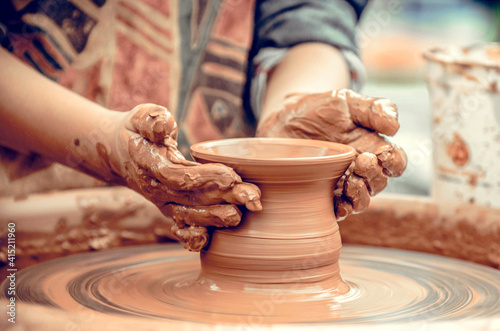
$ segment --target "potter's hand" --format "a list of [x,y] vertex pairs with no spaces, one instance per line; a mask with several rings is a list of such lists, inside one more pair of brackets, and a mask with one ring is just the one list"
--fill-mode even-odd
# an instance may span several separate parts
[[370,98],[346,89],[333,92],[293,96],[293,100],[287,103],[281,111],[273,112],[259,127],[257,135],[264,137],[282,137],[305,138],[331,141],[351,145],[357,150],[358,156],[337,184],[334,193],[334,202],[337,219],[341,220],[351,213],[358,213],[367,208],[370,198],[385,188],[388,178],[400,176],[406,167],[406,155],[401,148],[388,142],[378,134],[394,135],[399,128],[397,116],[397,107],[387,99]]
[[207,226],[224,227],[237,225],[241,219],[241,213],[236,204],[245,205],[248,209],[256,211],[261,209],[259,189],[255,185],[242,182],[241,178],[230,168],[221,164],[201,164],[186,160],[177,149],[177,125],[172,115],[166,108],[152,104],[144,104],[136,107],[127,114],[122,124],[117,145],[118,163],[119,171],[129,187],[133,188],[158,206],[162,213],[176,221],[172,230],[184,244],[185,247],[193,251],[199,251],[205,246],[208,240]]

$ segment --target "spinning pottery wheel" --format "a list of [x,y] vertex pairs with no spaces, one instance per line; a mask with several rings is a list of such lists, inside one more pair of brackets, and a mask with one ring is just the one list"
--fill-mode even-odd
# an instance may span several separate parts
[[[191,328],[254,328],[323,327],[342,326],[356,329],[393,328],[438,329],[447,324],[466,329],[498,329],[500,325],[500,271],[467,262],[426,254],[391,249],[356,246],[344,246],[340,254],[340,237],[332,208],[331,187],[352,160],[354,152],[347,146],[317,141],[246,139],[207,143],[193,147],[193,155],[199,162],[220,162],[230,165],[247,181],[255,183],[262,189],[263,212],[246,214],[238,228],[214,231],[210,246],[201,253],[201,265],[197,254],[187,252],[175,245],[158,245],[135,248],[122,248],[96,253],[81,254],[36,265],[17,274],[17,300],[27,325],[42,321],[50,329],[67,328],[74,324],[84,328],[94,326],[156,329],[168,326]],[[36,313],[50,314],[51,320]],[[8,285],[3,283],[4,296]]]
[[[18,313],[26,319],[30,316],[35,321],[46,321],[52,330],[73,324],[96,325],[111,325],[164,327],[173,325],[191,327],[222,325],[252,329],[265,328],[268,322],[278,328],[282,326],[309,327],[347,326],[372,330],[377,327],[400,329],[404,325],[405,329],[440,329],[449,323],[455,330],[497,330],[500,320],[499,287],[499,271],[472,263],[426,254],[390,249],[348,245],[342,249],[341,263],[343,276],[350,288],[347,294],[336,297],[321,289],[300,297],[305,302],[297,302],[304,310],[293,309],[294,314],[278,316],[276,312],[283,311],[282,307],[291,305],[284,291],[268,292],[249,286],[242,287],[242,293],[219,293],[218,298],[200,298],[193,295],[205,294],[195,287],[200,269],[197,255],[185,251],[177,245],[156,245],[137,248],[121,248],[93,254],[83,254],[55,260],[28,268],[18,275],[18,301],[52,308],[47,316],[47,310],[41,310],[43,315],[33,313],[27,316],[32,307]],[[228,307],[241,310],[240,314],[215,312]],[[252,301],[244,302],[245,293],[252,296]],[[216,287],[205,291],[220,291]],[[324,309],[318,311],[321,302]]]

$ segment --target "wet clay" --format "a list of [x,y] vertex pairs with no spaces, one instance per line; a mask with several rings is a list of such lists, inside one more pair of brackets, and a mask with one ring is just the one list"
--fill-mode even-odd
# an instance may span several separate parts
[[[238,293],[247,286],[253,286],[258,291],[282,291],[287,298],[286,310],[279,313],[288,315],[293,311],[302,309],[298,303],[310,294],[310,302],[314,302],[318,289],[329,298],[349,292],[349,288],[341,278],[338,262],[341,243],[332,203],[332,188],[354,158],[356,153],[352,147],[329,142],[298,139],[277,139],[251,138],[209,142],[192,145],[192,156],[199,162],[220,162],[236,170],[244,180],[257,184],[261,191],[262,212],[245,212],[241,222],[236,228],[218,229],[212,234],[209,246],[201,251],[201,272],[197,283],[193,285],[197,290],[191,289],[193,297],[208,295],[218,296],[219,292],[210,294],[210,288],[214,287],[228,293]],[[225,307],[228,313],[237,311],[238,306]],[[192,305],[203,305],[202,301],[197,303],[191,299]],[[241,305],[249,304],[242,300]]]
[[[500,319],[500,286],[498,282],[500,271],[471,263],[427,254],[380,248],[345,245],[341,259],[343,274],[351,290],[345,295],[331,296],[324,287],[316,286],[314,293],[302,293],[303,283],[287,290],[253,283],[227,290],[212,282],[199,283],[199,263],[197,254],[190,253],[175,245],[156,245],[132,248],[125,248],[75,256],[36,265],[17,274],[17,325],[30,326],[37,330],[55,330],[71,327],[91,330],[96,328],[143,329],[145,324],[151,330],[179,329],[258,330],[271,327],[275,330],[347,327],[357,330],[399,330],[403,329],[430,330],[455,329],[459,326],[466,330],[498,330]],[[4,296],[8,285],[3,282],[0,295]],[[5,314],[6,305],[1,300],[0,313]],[[1,319],[0,326],[7,325],[6,319]]]
[[346,292],[347,288],[340,277],[338,262],[341,244],[332,204],[332,188],[355,156],[354,149],[348,146],[327,142],[292,139],[262,139],[250,138],[202,143],[192,146],[192,155],[198,162],[221,162],[235,169],[245,180],[257,184],[261,190],[263,210],[259,212],[248,212],[244,214],[242,224],[235,228],[221,229],[214,232],[209,247],[201,252],[201,279],[209,279],[215,282],[238,282],[242,284],[274,284],[278,285],[304,283],[319,284],[325,280],[333,291]]
[[388,177],[396,177],[401,175],[405,168],[407,162],[406,155],[401,148],[386,141],[380,134],[389,135],[394,135],[399,128],[396,105],[387,99],[368,97],[345,89],[336,91],[323,93],[292,96],[289,102],[285,104],[284,109],[270,115],[258,129],[257,135],[264,137],[282,137],[303,138],[336,142],[347,144],[355,148],[360,155],[344,178],[338,182],[335,192],[335,207],[337,219],[341,220],[351,213],[359,213],[367,208],[370,198],[384,189],[387,184]]

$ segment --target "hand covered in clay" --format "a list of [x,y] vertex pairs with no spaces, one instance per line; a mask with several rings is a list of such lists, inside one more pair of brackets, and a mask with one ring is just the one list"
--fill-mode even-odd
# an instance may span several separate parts
[[293,100],[286,103],[282,110],[273,113],[258,127],[257,136],[266,137],[286,137],[324,140],[352,145],[359,154],[339,181],[334,191],[334,206],[337,219],[342,220],[351,213],[359,213],[367,208],[371,197],[383,190],[387,186],[388,177],[395,177],[400,176],[406,167],[407,160],[405,152],[401,148],[386,141],[380,134],[393,136],[399,128],[397,116],[397,106],[387,99],[370,98],[346,89],[333,92],[292,96]]
[[152,104],[144,104],[136,107],[128,113],[122,123],[116,146],[118,158],[114,167],[125,180],[127,185],[140,193],[158,206],[162,213],[174,220],[173,232],[184,244],[185,248],[194,251],[200,251],[208,242],[207,226],[224,227],[237,225],[241,219],[241,212],[236,205],[245,205],[249,210],[256,211],[261,210],[260,192],[257,186],[243,182],[233,169],[221,164],[202,164],[186,160],[177,148],[177,125],[172,115],[166,108]]

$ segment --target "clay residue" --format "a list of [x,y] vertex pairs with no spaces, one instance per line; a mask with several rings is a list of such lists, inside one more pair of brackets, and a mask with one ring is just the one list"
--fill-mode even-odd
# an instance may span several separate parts
[[447,149],[447,153],[453,161],[457,166],[464,166],[469,160],[469,149],[466,143],[463,139],[459,134],[455,132],[454,135],[453,141],[448,145]]
[[491,93],[495,93],[495,94],[499,92],[498,86],[497,82],[490,82],[489,86],[489,90]]
[[368,209],[362,214],[349,216],[348,221],[339,223],[342,237],[344,243],[389,247],[410,250],[414,250],[472,261],[500,269],[500,210],[476,205],[460,203],[453,203],[442,201],[438,204],[428,199],[400,196],[381,196],[374,200]]
[[474,68],[482,67],[488,69],[500,70],[500,47],[496,44],[489,44],[479,43],[469,47],[463,48],[462,46],[454,45],[443,48],[438,48],[432,49],[424,53],[424,58],[435,62],[439,62],[443,64],[459,66],[467,70]]
[[[199,251],[205,247],[208,243],[209,239],[209,235],[206,227],[200,226],[192,226],[184,224],[182,222],[176,221],[171,228],[172,233],[183,243],[183,247],[191,251]],[[180,228],[178,224],[182,224]]]
[[[199,250],[208,243],[208,232],[205,226],[234,226],[240,221],[241,211],[230,204],[191,207],[180,205],[169,205],[173,208],[179,208],[172,214],[179,215],[182,230],[176,225],[171,217],[165,217],[158,208],[143,197],[130,190],[119,187],[109,187],[107,188],[74,190],[33,195],[21,200],[12,197],[0,199],[0,222],[15,222],[17,243],[16,258],[16,265],[19,270],[34,263],[72,254],[121,246],[170,241],[180,238],[189,246]],[[234,187],[229,193],[232,199],[241,199],[255,191],[252,184],[243,183]],[[0,245],[0,267],[5,266],[7,254],[7,245]],[[210,215],[195,215],[195,220],[189,212],[202,213],[204,208],[210,210]],[[0,240],[6,236],[5,232],[0,234]],[[197,220],[201,222],[202,226],[195,225]],[[0,270],[0,275],[4,274],[5,268]],[[0,243],[7,243],[5,239]]]
[[475,174],[474,175],[470,175],[469,180],[469,185],[473,186],[473,187],[477,185],[478,181],[478,178],[479,176]]
[[337,185],[334,201],[337,219],[342,219],[351,212],[359,213],[368,207],[370,197],[380,192],[386,186],[388,177],[395,177],[400,176],[406,167],[407,161],[405,153],[400,147],[390,144],[379,134],[394,135],[399,128],[396,105],[387,99],[371,98],[346,89],[333,92],[294,96],[294,101],[286,104],[283,110],[271,114],[259,128],[257,134],[264,137],[282,137],[305,138],[338,142],[352,146],[357,150],[360,155],[351,169]]
[[[35,263],[73,254],[91,251],[97,251],[127,245],[137,245],[160,241],[156,233],[162,226],[161,222],[155,221],[162,215],[144,199],[129,192],[122,194],[114,194],[115,189],[106,189],[87,192],[83,189],[72,198],[75,209],[71,210],[66,206],[54,210],[49,214],[39,215],[33,220],[19,220],[15,217],[0,216],[1,223],[12,222],[16,224],[16,266],[18,270]],[[48,204],[46,199],[54,199],[53,206],[57,205],[57,201],[69,202],[65,196],[71,192],[66,193],[58,192],[38,200],[32,195],[25,201],[21,201],[23,207],[34,209],[44,210]],[[7,249],[6,231],[0,235],[1,246],[0,251],[0,266],[6,265]],[[124,222],[138,223],[143,225],[138,227],[127,226]],[[30,226],[29,222],[40,222],[35,226]],[[0,275],[5,275],[5,269],[2,269]]]

